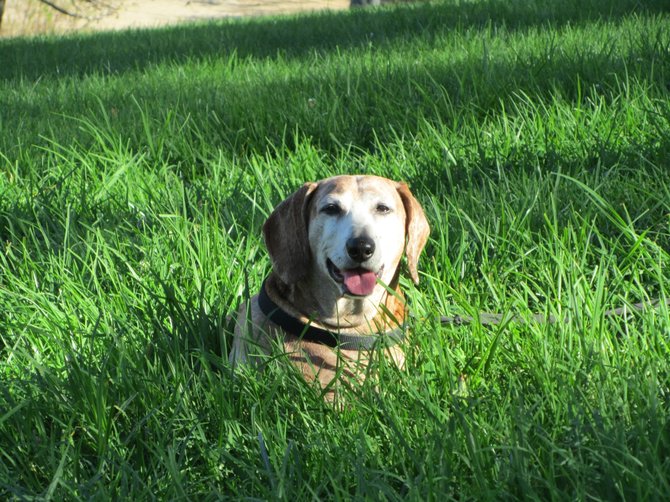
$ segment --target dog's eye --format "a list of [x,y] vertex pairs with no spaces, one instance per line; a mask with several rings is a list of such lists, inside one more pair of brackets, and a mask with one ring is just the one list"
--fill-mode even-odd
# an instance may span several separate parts
[[321,212],[328,215],[332,216],[336,216],[340,214],[341,214],[342,210],[340,206],[334,203],[330,203],[321,208]]
[[381,214],[386,214],[391,212],[391,209],[386,205],[382,203],[379,203],[376,207],[376,211]]

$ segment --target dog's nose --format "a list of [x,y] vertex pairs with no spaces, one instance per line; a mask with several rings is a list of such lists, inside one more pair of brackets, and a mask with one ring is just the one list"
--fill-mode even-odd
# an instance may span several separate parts
[[351,259],[357,262],[361,263],[371,258],[375,251],[375,243],[370,237],[358,237],[356,238],[351,238],[347,240],[346,245],[347,252]]

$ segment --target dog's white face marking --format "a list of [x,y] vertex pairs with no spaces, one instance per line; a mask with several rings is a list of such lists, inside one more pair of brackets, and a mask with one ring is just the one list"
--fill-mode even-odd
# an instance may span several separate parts
[[386,284],[391,283],[405,247],[405,211],[402,200],[394,183],[387,180],[381,183],[377,177],[334,177],[319,186],[311,206],[308,234],[314,270],[319,276],[319,281],[327,282],[339,291],[339,296],[356,299],[369,298],[376,302],[385,290],[375,283],[377,279]]

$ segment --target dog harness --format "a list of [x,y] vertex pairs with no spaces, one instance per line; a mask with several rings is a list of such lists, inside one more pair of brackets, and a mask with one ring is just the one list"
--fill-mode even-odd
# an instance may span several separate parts
[[326,345],[333,348],[337,347],[348,350],[367,350],[379,347],[391,347],[403,341],[405,334],[404,325],[386,332],[372,335],[354,335],[323,329],[304,322],[292,316],[278,306],[269,296],[266,291],[266,284],[264,280],[258,296],[259,307],[267,318],[286,332],[301,339]]

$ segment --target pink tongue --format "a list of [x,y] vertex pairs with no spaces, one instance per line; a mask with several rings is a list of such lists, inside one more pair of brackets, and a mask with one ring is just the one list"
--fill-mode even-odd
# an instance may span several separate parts
[[364,271],[360,269],[354,269],[352,270],[342,270],[341,272],[344,278],[344,284],[351,294],[361,296],[366,296],[372,293],[376,284],[376,277],[375,273],[368,271]]

